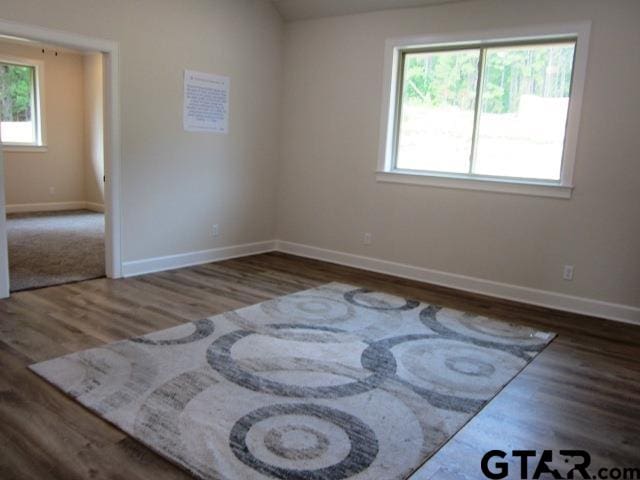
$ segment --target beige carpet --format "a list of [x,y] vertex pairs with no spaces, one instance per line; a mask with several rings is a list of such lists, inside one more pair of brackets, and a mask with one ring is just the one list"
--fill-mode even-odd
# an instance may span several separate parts
[[97,278],[105,275],[104,262],[104,215],[86,210],[14,214],[7,215],[8,242],[11,291],[16,291]]
[[414,472],[532,360],[555,335],[342,284],[334,283],[217,316],[33,365],[33,370],[84,405],[162,455],[201,478],[212,479],[405,479]]

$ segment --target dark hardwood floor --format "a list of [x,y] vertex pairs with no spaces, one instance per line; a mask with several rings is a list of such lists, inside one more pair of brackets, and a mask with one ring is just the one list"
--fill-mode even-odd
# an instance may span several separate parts
[[560,336],[424,466],[415,475],[416,479],[465,480],[484,478],[479,469],[481,456],[488,450],[541,449],[587,449],[595,467],[640,467],[640,327],[534,307],[277,253],[272,253],[117,281],[102,279],[18,293],[0,303],[0,479],[161,479],[188,478],[186,474],[57,391],[26,368],[32,363],[135,335],[139,335],[333,281],[340,281],[557,332]]

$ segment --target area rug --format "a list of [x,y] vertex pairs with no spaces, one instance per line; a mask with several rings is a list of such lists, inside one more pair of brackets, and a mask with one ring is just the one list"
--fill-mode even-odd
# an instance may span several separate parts
[[105,419],[196,476],[208,479],[405,479],[445,443],[542,350],[555,335],[457,311],[342,284],[334,283],[141,337],[117,342],[33,365],[32,370]]

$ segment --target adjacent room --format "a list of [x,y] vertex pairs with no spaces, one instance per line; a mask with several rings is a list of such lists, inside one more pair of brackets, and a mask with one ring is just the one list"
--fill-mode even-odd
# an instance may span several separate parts
[[353,480],[640,479],[640,92],[640,2],[633,0],[155,0],[92,2],[84,0],[0,0],[0,478],[55,479]]
[[10,291],[18,291],[101,277],[105,275],[104,220],[102,86],[102,54],[88,54],[51,45],[10,38],[0,41],[0,74],[2,119],[0,130],[5,160],[4,175],[10,283]]

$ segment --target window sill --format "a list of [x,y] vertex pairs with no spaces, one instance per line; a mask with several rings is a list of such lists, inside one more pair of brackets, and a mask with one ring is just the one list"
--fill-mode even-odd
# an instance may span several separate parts
[[571,198],[573,187],[554,183],[518,181],[510,179],[506,180],[488,177],[470,178],[452,175],[443,175],[401,171],[378,171],[375,178],[378,182],[428,186],[442,188],[461,189],[502,193],[566,199]]
[[5,152],[12,152],[35,153],[42,153],[47,152],[47,145],[28,145],[6,144],[2,144],[2,150]]

